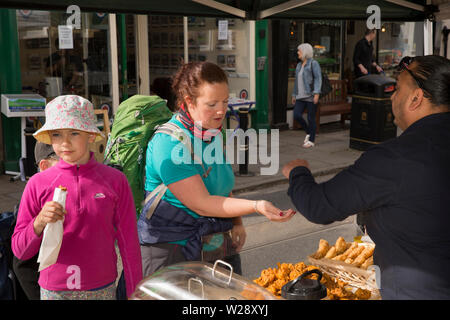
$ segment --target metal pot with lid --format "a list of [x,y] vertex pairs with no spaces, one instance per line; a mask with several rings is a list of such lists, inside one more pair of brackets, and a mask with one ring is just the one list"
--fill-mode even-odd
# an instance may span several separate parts
[[[315,269],[306,272],[301,275],[297,278],[287,283],[282,287],[281,292],[281,296],[286,299],[291,300],[319,300],[327,296],[327,289],[323,284],[319,283],[322,278],[322,273],[319,269]],[[314,273],[319,275],[318,280],[310,279],[305,277]]]
[[[278,300],[278,298],[262,287],[259,286],[239,275],[233,274],[233,269],[231,265],[221,260],[217,260],[214,264],[199,262],[184,262],[175,264],[161,269],[149,276],[143,279],[137,286],[136,290],[131,297],[132,300]],[[218,265],[220,264],[226,266],[228,270]]]

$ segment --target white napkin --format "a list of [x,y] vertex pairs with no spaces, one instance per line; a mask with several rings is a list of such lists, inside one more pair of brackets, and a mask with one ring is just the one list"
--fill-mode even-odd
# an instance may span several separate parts
[[[62,242],[63,234],[63,220],[59,220],[54,223],[48,223],[45,228],[37,262],[40,262],[38,272],[56,263],[59,253]],[[67,193],[66,188],[59,186],[61,187],[55,188],[53,200],[61,204],[64,211],[65,207],[66,197]]]

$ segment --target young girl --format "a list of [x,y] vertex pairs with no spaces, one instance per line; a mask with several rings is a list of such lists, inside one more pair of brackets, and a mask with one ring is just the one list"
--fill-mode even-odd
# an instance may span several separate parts
[[[39,283],[41,290],[41,299],[115,299],[115,281],[117,277],[117,258],[114,244],[117,239],[123,263],[128,297],[132,294],[137,284],[142,278],[142,265],[135,216],[135,209],[130,189],[125,176],[119,171],[97,162],[89,148],[89,144],[101,138],[101,133],[95,125],[95,116],[92,104],[84,98],[73,95],[60,96],[48,103],[45,110],[47,123],[33,135],[39,141],[51,145],[60,160],[55,166],[33,176],[27,184],[22,197],[16,226],[12,239],[12,248],[15,255],[22,260],[29,259],[38,253],[46,225],[63,219],[64,230],[62,243],[56,263],[40,271]],[[59,202],[52,201],[54,191],[59,185],[68,189],[64,212]]]

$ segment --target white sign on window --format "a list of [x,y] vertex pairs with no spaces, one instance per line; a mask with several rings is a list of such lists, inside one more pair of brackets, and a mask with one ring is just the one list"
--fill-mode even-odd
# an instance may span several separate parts
[[218,23],[218,40],[227,40],[228,38],[228,20],[219,20]]
[[63,25],[59,25],[58,28],[59,45],[59,49],[73,49],[73,37],[72,26]]

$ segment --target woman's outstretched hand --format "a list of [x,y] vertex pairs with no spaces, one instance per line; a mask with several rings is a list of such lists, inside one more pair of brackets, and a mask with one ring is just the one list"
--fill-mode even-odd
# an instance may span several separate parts
[[289,220],[293,217],[292,216],[297,212],[291,209],[285,210],[281,210],[273,205],[271,202],[264,200],[258,200],[256,201],[255,202],[255,212],[256,212],[265,216],[271,221],[278,222],[284,222]]

